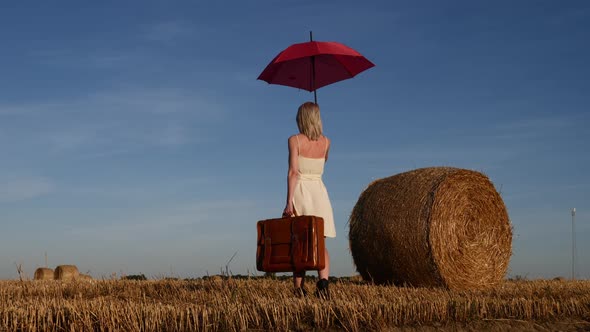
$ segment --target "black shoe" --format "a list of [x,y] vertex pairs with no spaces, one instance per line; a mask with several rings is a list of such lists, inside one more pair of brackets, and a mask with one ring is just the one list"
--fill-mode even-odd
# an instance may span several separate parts
[[296,297],[303,298],[307,296],[307,292],[304,288],[300,287],[296,288],[295,287],[294,293]]
[[329,288],[329,281],[326,279],[321,279],[316,283],[316,287],[315,296],[322,299],[330,299]]

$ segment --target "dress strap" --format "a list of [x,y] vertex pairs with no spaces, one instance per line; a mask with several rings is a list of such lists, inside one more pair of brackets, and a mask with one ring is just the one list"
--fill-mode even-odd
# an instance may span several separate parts
[[299,142],[298,135],[299,134],[295,135],[297,140],[297,147],[298,155],[300,155],[300,151]]

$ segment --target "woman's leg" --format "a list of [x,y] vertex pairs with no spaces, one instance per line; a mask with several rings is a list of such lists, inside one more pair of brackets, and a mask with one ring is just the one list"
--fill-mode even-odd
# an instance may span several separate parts
[[303,288],[305,279],[305,271],[301,272],[294,272],[293,274],[293,278],[294,288],[296,288],[294,289]]
[[325,249],[325,268],[321,270],[318,271],[318,275],[320,280],[323,279],[328,279],[329,277],[330,263],[329,258],[329,254],[327,249]]
[[329,269],[330,265],[329,260],[329,254],[326,248],[325,253],[325,268],[318,271],[319,280],[316,284],[316,290],[315,295],[320,298],[325,299],[330,299],[329,288]]

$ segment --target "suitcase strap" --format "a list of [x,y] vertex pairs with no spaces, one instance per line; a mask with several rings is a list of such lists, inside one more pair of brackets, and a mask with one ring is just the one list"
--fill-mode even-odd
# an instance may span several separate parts
[[296,233],[294,233],[292,228],[291,235],[291,263],[294,272],[302,272],[301,268],[298,263],[299,263],[300,259],[298,256],[299,254],[300,243],[299,238]]
[[305,232],[299,232],[294,223],[292,223],[291,228],[291,260],[294,272],[301,272],[305,271],[305,266],[309,259],[309,242],[308,244],[310,234],[309,234],[309,227],[304,228]]
[[272,242],[270,237],[267,237],[263,238],[264,258],[262,263],[263,267],[263,271],[268,269],[268,264],[270,263],[271,259],[271,246]]

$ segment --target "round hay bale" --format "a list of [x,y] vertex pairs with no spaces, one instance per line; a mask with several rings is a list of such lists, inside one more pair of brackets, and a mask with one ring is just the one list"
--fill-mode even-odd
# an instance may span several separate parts
[[78,268],[74,265],[61,265],[56,267],[54,274],[54,279],[59,280],[72,280],[78,277],[79,273]]
[[48,268],[37,268],[34,273],[34,280],[53,280],[54,278],[54,272],[52,269]]
[[361,194],[352,212],[349,222],[349,234],[350,248],[357,270],[365,280],[381,284],[410,285],[424,287],[445,287],[453,289],[483,289],[498,283],[504,278],[511,254],[512,229],[504,203],[488,178],[479,172],[447,167],[433,167],[414,170],[375,181]]
[[212,283],[219,284],[219,285],[223,283],[224,279],[222,276],[218,275],[214,275],[209,278],[209,279]]
[[90,281],[94,279],[89,275],[85,274],[82,274],[80,273],[77,278],[79,280],[85,280]]

